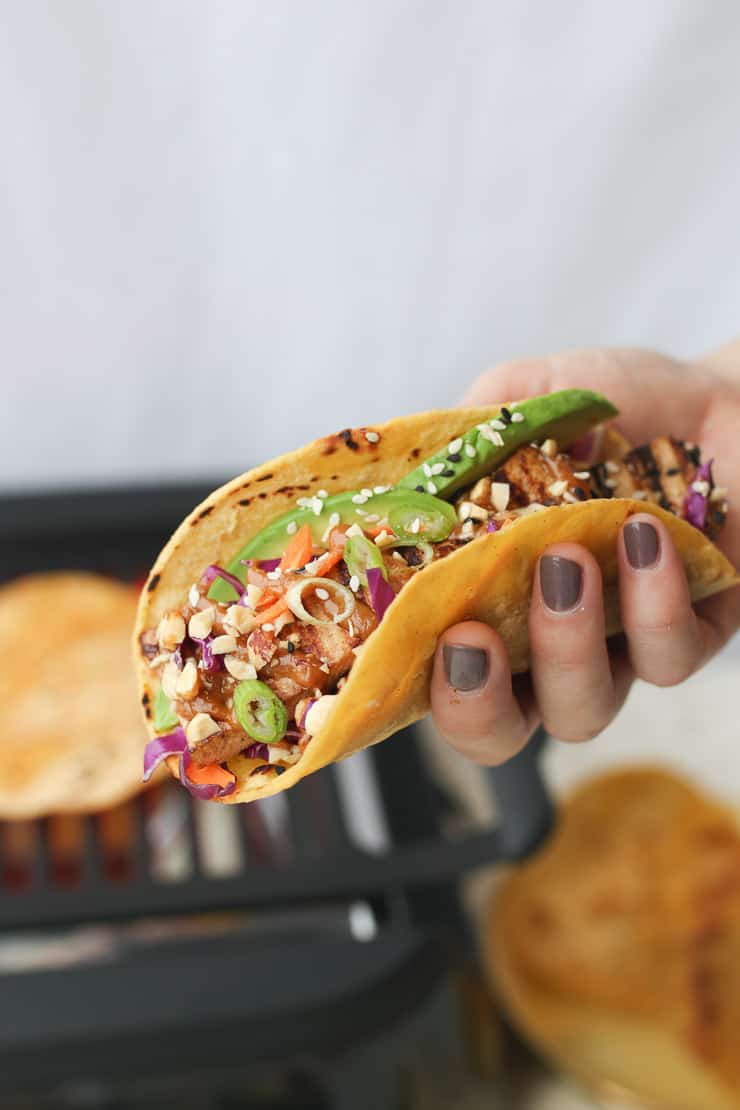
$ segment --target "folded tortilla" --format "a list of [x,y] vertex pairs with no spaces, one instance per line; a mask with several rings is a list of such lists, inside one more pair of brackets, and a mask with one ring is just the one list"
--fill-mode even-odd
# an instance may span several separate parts
[[[616,543],[620,528],[631,514],[650,512],[664,521],[682,556],[693,600],[701,600],[738,582],[734,568],[718,548],[697,528],[653,504],[638,500],[609,498],[553,507],[522,517],[499,532],[477,538],[459,550],[427,566],[401,589],[379,627],[371,634],[353,666],[325,725],[314,735],[299,761],[278,777],[248,776],[264,761],[237,756],[226,763],[238,780],[235,791],[221,800],[232,804],[280,793],[310,773],[380,741],[424,716],[429,708],[429,685],[434,652],[439,635],[458,621],[474,619],[490,623],[505,640],[513,672],[525,672],[529,666],[528,616],[533,576],[539,556],[547,545],[567,541],[583,544],[597,558],[603,574],[607,633],[619,632]],[[180,525],[153,566],[139,605],[134,646],[141,696],[152,738],[152,708],[158,684],[142,655],[139,638],[145,630],[155,628],[166,611],[180,608],[190,589],[209,564],[227,565],[240,548],[280,514],[294,508],[297,498],[324,488],[330,494],[379,485],[393,485],[424,460],[471,427],[498,416],[501,405],[488,407],[434,411],[396,419],[383,425],[350,429],[321,439],[245,473],[214,492]],[[624,441],[617,436],[606,444],[617,452]],[[167,759],[172,774],[177,774],[177,758]]]

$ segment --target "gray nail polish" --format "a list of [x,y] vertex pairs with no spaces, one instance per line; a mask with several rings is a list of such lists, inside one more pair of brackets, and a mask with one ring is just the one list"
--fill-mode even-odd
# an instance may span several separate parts
[[656,564],[659,554],[659,537],[656,528],[652,525],[643,521],[630,521],[625,525],[623,530],[626,554],[630,565],[635,569],[646,569]]
[[540,562],[540,583],[542,596],[547,607],[556,612],[565,612],[574,608],[580,598],[582,586],[582,571],[580,565],[574,561],[561,556],[543,556]]
[[443,647],[443,661],[447,679],[450,685],[457,690],[467,692],[480,688],[485,683],[489,668],[489,662],[488,653],[482,649],[460,645],[445,645]]

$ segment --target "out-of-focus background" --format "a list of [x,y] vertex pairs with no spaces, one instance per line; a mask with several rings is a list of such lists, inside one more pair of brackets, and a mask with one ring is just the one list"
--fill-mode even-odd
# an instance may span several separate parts
[[[584,4],[573,2],[371,3],[107,2],[33,0],[4,6],[0,39],[0,294],[2,577],[73,566],[135,582],[180,514],[212,483],[328,431],[456,401],[476,374],[503,359],[586,345],[642,345],[690,358],[736,335],[740,297],[738,8],[733,2]],[[314,917],[276,916],[256,933],[320,938],[329,965],[339,963],[326,936],[373,942],[386,925],[444,923],[459,937],[454,876],[486,856],[483,840],[471,855],[449,856],[449,885],[432,892],[433,864],[394,863],[396,849],[483,825],[494,811],[489,781],[459,762],[443,772],[460,813],[453,814],[430,774],[427,803],[409,818],[393,756],[376,754],[339,775],[338,786],[308,787],[302,802],[230,818],[230,832],[215,828],[212,807],[187,807],[156,791],[115,819],[7,821],[2,829],[0,925],[9,931],[0,966],[26,1003],[25,1024],[2,1044],[19,1089],[32,1086],[33,1061],[50,1037],[88,1058],[110,1050],[76,1014],[60,1029],[38,1017],[69,990],[90,1002],[111,997],[111,1044],[147,1027],[137,996],[119,1010],[114,955],[146,947],[148,960],[161,913],[244,909],[243,866],[290,872],[287,889],[265,881],[261,911],[311,894]],[[732,700],[740,652],[738,639],[712,665],[678,690],[635,689],[620,719],[589,747],[548,746],[542,764],[555,795],[606,766],[660,760],[734,805],[740,801],[739,729]],[[473,991],[463,1007],[480,1066],[466,1096],[424,1081],[423,1046],[452,1022],[446,977],[425,986],[407,970],[425,949],[391,949],[408,994],[435,998],[404,1041],[417,1104],[559,1108],[588,1105],[512,1047],[517,1079],[505,1079],[505,1035]],[[301,1061],[299,1095],[267,1078],[258,1091],[177,1090],[194,1105],[308,1106],[316,1052],[330,1055],[337,1104],[360,1110],[358,1083],[383,1107],[376,1061],[389,1055],[376,1026],[394,1028],[391,1017],[358,989],[354,1006],[378,1017],[352,1030],[361,1047],[338,1042],[299,1051],[301,1029],[323,1011],[316,995],[298,1014],[284,1053]],[[182,967],[165,985],[187,983],[183,1044],[207,1012],[209,1052],[218,1060],[221,1028],[233,1053],[239,1026],[265,1015],[226,1013],[210,981],[230,966],[187,962],[193,924],[183,926]],[[347,828],[372,865],[342,890],[316,878]],[[68,1104],[108,1105],[107,1069],[60,1066]],[[306,967],[292,947],[289,956],[260,949],[259,961],[282,983],[280,1022],[291,1009],[291,959]],[[84,929],[82,987],[53,978],[76,959],[68,929]],[[174,1087],[116,1094],[137,1107]],[[382,962],[361,970],[374,985],[392,977]],[[407,741],[415,753],[435,744],[428,729]],[[229,924],[228,953],[246,930],[242,918]],[[250,959],[244,956],[237,991],[248,995]],[[167,1056],[168,1084],[188,1071]],[[177,1006],[156,1018],[172,1032]],[[102,964],[113,978],[105,985],[91,971]],[[39,1091],[12,1096],[41,1106]]]

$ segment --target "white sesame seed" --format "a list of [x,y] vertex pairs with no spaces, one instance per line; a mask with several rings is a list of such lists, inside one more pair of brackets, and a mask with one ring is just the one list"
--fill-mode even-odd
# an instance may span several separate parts
[[311,508],[313,512],[316,516],[320,516],[323,510],[323,501],[318,497],[314,497],[311,502]]
[[647,496],[647,491],[641,490],[635,490],[631,495],[632,498],[636,500],[646,500],[648,495]]
[[188,596],[188,599],[191,606],[196,606],[200,599],[200,594],[197,587],[194,583],[190,588]]
[[574,494],[567,490],[563,495],[563,500],[568,503],[578,503],[578,498]]
[[329,593],[326,589],[322,588],[317,588],[315,592],[317,597],[321,600],[325,601],[329,599]]
[[363,536],[363,531],[357,523],[353,523],[346,531],[346,535],[348,538],[354,536]]
[[304,508],[310,508],[312,504],[312,499],[310,498],[302,497],[297,499],[296,503],[299,507]]
[[511,419],[513,423],[519,423],[524,422],[525,418],[523,413],[516,411],[512,413]]
[[422,467],[423,472],[426,477],[429,478],[432,476],[432,470],[429,464],[425,462]]
[[692,482],[691,489],[704,497],[708,496],[710,492],[710,485],[708,481],[704,480],[699,480]]
[[380,518],[379,514],[366,514],[365,517],[367,523],[375,523],[379,522]]
[[466,455],[471,458],[475,458],[477,453],[475,447],[471,444],[466,444],[464,449]]
[[448,444],[448,449],[449,453],[454,454],[458,453],[462,449],[463,441],[461,437],[457,437]]
[[329,495],[327,490],[323,489],[319,489],[317,492],[317,496],[320,498],[324,499],[328,497]]
[[580,471],[574,472],[574,477],[580,480],[586,480],[590,479],[591,475],[590,476],[590,471],[586,470],[584,471]]
[[367,497],[360,493],[358,493],[353,495],[351,499],[354,504],[358,505],[363,504],[367,501]]
[[489,442],[493,443],[497,442],[494,437],[499,434],[495,432],[489,427],[486,425],[479,425],[478,428],[481,438],[482,438]]
[[365,436],[366,440],[371,443],[375,443],[379,442],[380,437],[378,433],[373,431],[366,431]]
[[382,546],[395,542],[395,537],[387,531],[383,530],[374,539],[376,546]]
[[607,488],[612,490],[615,489],[618,484],[617,479],[605,479],[604,484]]
[[266,577],[272,581],[276,581],[280,579],[282,575],[281,569],[277,568],[267,573]]
[[568,481],[562,479],[554,482],[547,487],[548,492],[554,497],[560,497],[565,493],[568,487]]
[[429,494],[435,495],[437,492],[437,485],[432,481],[428,481],[426,487]]
[[444,471],[445,467],[445,462],[439,462],[434,464],[433,464],[431,468],[432,476],[438,476]]
[[261,625],[262,631],[270,632],[274,630],[274,624],[268,622]]
[[373,496],[373,490],[366,488],[362,488],[360,492],[367,500]]
[[359,579],[357,575],[351,575],[349,582],[349,587],[353,592],[357,592],[360,584]]
[[368,515],[367,511],[362,509],[358,507],[358,508],[355,509],[355,513],[360,516],[364,518]]
[[338,526],[340,522],[340,514],[337,512],[335,512],[330,515],[329,522],[329,526],[333,528]]
[[292,521],[287,524],[286,530],[287,534],[292,535],[296,533],[298,527],[296,521]]
[[419,518],[416,518],[409,527],[409,531],[413,534],[418,534],[420,530],[421,526],[421,522]]
[[461,535],[465,538],[471,538],[474,534],[474,525],[472,521],[468,520],[462,525],[461,530]]
[[405,561],[403,557],[397,550],[392,553],[392,557],[396,560],[401,562],[405,562]]
[[489,422],[491,427],[495,430],[500,432],[505,430],[507,426],[505,422],[497,418],[494,418]]
[[375,486],[373,491],[375,495],[380,495],[388,491],[392,487],[388,486],[378,485],[380,486]]
[[605,468],[608,473],[614,474],[619,472],[620,468],[619,464],[611,460],[607,460],[605,463]]

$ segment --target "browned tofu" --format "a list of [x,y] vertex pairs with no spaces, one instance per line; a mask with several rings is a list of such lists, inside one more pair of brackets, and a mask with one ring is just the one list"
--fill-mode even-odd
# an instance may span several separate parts
[[220,763],[234,757],[246,746],[253,741],[242,731],[223,731],[206,738],[191,751],[191,759],[196,765],[204,766],[211,763]]
[[503,511],[502,503],[497,504],[496,487],[505,484],[509,486],[507,510],[522,508],[535,503],[550,506],[587,500],[591,496],[590,475],[586,470],[580,471],[578,465],[563,454],[549,454],[540,447],[529,445],[518,450],[496,471],[491,488],[490,505],[494,510]]

